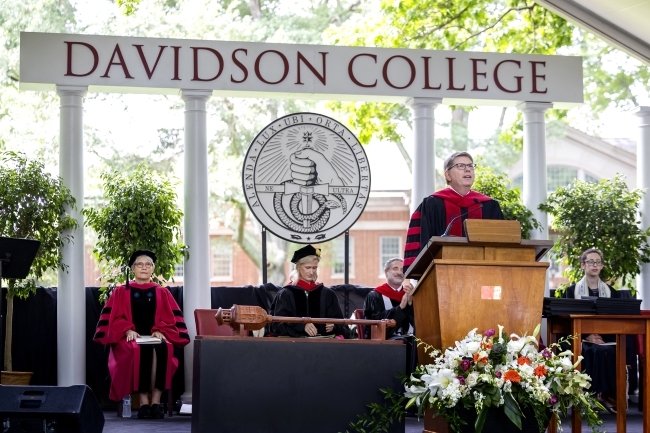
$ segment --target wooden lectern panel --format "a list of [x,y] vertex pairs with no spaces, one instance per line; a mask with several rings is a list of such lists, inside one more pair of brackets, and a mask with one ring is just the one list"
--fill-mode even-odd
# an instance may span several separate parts
[[[553,245],[553,240],[522,240],[518,221],[465,220],[467,237],[432,237],[406,272],[406,278],[420,279],[414,290],[415,333],[418,338],[437,349],[442,349],[452,346],[472,329],[477,327],[479,332],[502,325],[508,334],[531,334],[541,319],[546,273],[549,264],[538,262]],[[425,418],[425,432],[447,433],[447,426],[443,419],[434,419],[429,416]],[[418,348],[418,363],[429,364],[430,358],[420,344]]]
[[[455,341],[462,339],[475,326],[482,332],[501,324],[507,333],[530,334],[541,320],[546,271],[549,263],[526,262],[435,260],[418,284],[413,303],[416,323],[416,335],[425,342],[439,349],[455,345]],[[428,359],[420,347],[418,354],[420,363],[427,363]]]
[[519,244],[521,241],[521,232],[520,223],[515,220],[494,220],[468,219],[464,221],[466,234],[469,242],[483,242],[510,243]]
[[436,254],[435,259],[454,259],[477,260],[484,260],[484,248],[480,246],[471,246],[465,245],[463,246],[446,246],[438,250]]

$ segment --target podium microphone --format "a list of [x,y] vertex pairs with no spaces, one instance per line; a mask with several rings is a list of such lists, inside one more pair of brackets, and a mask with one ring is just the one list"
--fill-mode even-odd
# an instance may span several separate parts
[[459,215],[453,218],[446,228],[444,232],[441,236],[442,237],[446,237],[453,236],[448,234],[456,220],[473,212],[483,207],[483,204],[479,202],[477,198],[474,198],[474,202],[479,205],[478,206]]

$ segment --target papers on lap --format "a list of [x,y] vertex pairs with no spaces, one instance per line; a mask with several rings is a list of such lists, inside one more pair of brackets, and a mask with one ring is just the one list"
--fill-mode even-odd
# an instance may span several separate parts
[[146,335],[139,337],[135,340],[137,344],[157,344],[161,342],[161,339],[154,337]]

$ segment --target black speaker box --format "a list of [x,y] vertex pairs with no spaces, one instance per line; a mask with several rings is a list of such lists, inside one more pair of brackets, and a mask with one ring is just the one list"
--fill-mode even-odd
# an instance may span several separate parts
[[85,385],[75,385],[67,387],[37,386],[0,386],[0,419],[4,432],[89,433],[101,433],[104,425],[104,417],[100,406],[91,389]]

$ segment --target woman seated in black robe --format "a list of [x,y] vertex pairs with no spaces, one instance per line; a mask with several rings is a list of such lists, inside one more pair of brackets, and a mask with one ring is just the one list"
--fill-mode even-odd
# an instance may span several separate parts
[[[295,252],[291,260],[297,272],[297,280],[291,282],[278,292],[271,306],[271,314],[275,316],[326,318],[344,319],[336,294],[330,289],[317,282],[317,271],[320,258],[320,249],[315,248],[310,244]],[[303,337],[330,336],[338,338],[349,338],[349,329],[346,325],[323,324],[313,324],[277,323],[273,322],[270,327],[270,334],[274,336]]]
[[[616,413],[614,406],[610,400],[615,400],[616,390],[616,346],[603,344],[617,341],[614,335],[604,335],[592,334],[587,336],[583,335],[582,352],[584,359],[582,363],[583,368],[592,379],[590,391],[596,393],[598,399],[609,412]],[[584,271],[585,275],[579,282],[568,287],[565,293],[565,297],[579,299],[583,297],[632,298],[629,290],[616,290],[601,280],[599,275],[604,266],[603,252],[595,248],[590,248],[582,253],[580,260],[581,267]]]

